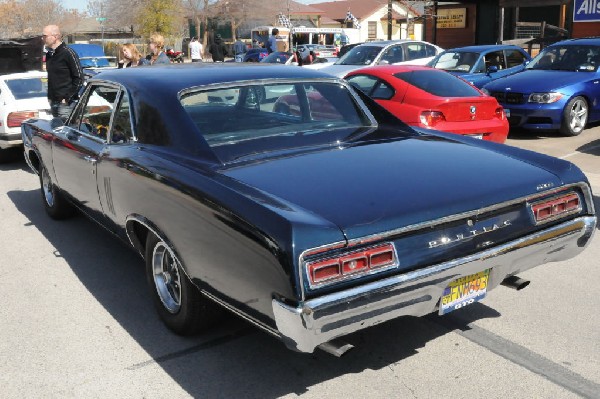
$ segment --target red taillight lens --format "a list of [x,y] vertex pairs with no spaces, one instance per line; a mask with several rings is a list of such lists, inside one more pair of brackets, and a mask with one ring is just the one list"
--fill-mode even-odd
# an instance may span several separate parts
[[498,107],[495,111],[495,113],[496,117],[502,120],[506,119],[506,115],[504,110],[502,107]]
[[536,222],[541,222],[559,217],[566,214],[580,211],[581,209],[579,196],[575,193],[568,193],[570,194],[563,195],[559,197],[546,200],[532,204],[531,207]]
[[420,115],[420,119],[421,123],[427,127],[433,127],[440,122],[445,121],[445,118],[442,112],[438,111],[423,111]]
[[397,264],[394,249],[392,243],[370,248],[334,258],[306,263],[307,270],[311,286],[317,286],[343,279],[347,276],[365,274],[376,269],[383,269]]
[[7,127],[20,127],[23,121],[30,118],[38,117],[38,111],[20,111],[18,112],[12,112],[8,114],[7,119]]

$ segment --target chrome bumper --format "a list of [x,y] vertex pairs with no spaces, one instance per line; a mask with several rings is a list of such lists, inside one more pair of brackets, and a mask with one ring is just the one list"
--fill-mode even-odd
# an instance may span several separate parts
[[22,145],[21,133],[1,133],[0,136],[0,149],[5,149],[15,147]]
[[312,353],[317,346],[338,337],[402,316],[423,316],[437,310],[444,290],[452,280],[491,268],[488,286],[488,291],[498,286],[505,278],[545,263],[566,260],[582,252],[591,239],[596,227],[596,216],[587,216],[575,219],[497,247],[470,256],[421,269],[306,301],[293,308],[277,299],[273,299],[272,304],[277,328],[282,339],[289,348],[302,352]]

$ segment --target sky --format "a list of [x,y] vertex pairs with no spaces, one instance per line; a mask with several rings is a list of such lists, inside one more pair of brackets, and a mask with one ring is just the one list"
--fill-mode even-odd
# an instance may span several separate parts
[[79,11],[86,11],[88,2],[87,0],[62,0],[61,2],[64,8],[67,9],[77,8]]

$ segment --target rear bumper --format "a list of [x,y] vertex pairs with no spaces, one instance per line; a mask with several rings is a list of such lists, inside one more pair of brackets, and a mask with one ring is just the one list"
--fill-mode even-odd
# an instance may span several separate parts
[[488,287],[488,291],[498,286],[505,278],[545,263],[565,260],[576,256],[587,246],[596,228],[596,216],[587,216],[578,218],[474,255],[403,274],[306,301],[293,307],[276,298],[272,302],[277,329],[287,346],[298,351],[311,353],[319,345],[341,336],[402,316],[423,316],[437,310],[444,290],[450,282],[464,276],[471,275],[486,269],[491,269]]
[[13,147],[18,147],[22,145],[22,140],[21,133],[16,132],[18,133],[0,133],[0,149],[5,149]]

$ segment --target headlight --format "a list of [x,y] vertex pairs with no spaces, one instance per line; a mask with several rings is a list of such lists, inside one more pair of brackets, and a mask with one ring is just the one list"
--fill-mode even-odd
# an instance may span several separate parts
[[528,102],[541,103],[547,104],[549,103],[553,103],[559,100],[562,96],[562,94],[554,92],[551,92],[547,93],[532,93],[529,97]]
[[480,89],[484,94],[489,96],[490,95],[490,91],[488,89],[482,88]]

